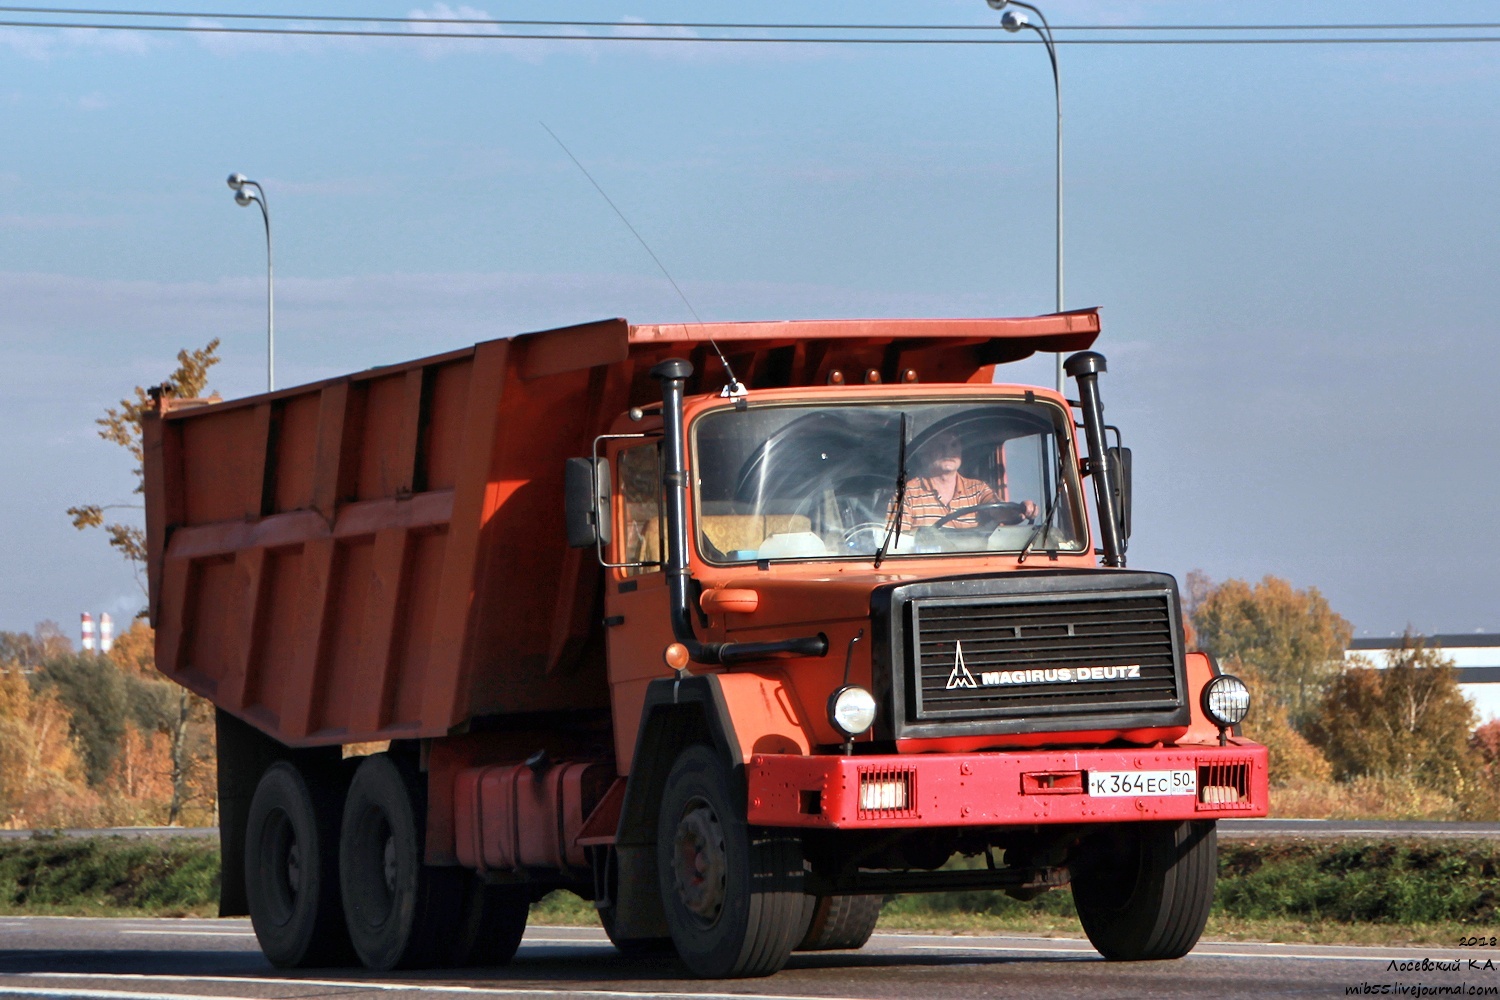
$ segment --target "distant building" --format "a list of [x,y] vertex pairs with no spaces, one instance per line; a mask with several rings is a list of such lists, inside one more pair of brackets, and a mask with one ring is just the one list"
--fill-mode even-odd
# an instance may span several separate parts
[[[1456,666],[1461,692],[1474,704],[1481,724],[1500,717],[1500,635],[1481,633],[1467,634],[1441,634],[1417,637],[1429,648],[1436,648]],[[1346,662],[1354,655],[1366,656],[1377,668],[1386,666],[1385,651],[1401,649],[1403,637],[1353,639],[1346,653]]]

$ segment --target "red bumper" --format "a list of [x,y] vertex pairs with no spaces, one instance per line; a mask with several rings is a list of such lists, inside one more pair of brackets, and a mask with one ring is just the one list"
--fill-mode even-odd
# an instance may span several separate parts
[[[1201,746],[1155,749],[1064,751],[1037,750],[955,754],[832,756],[754,755],[747,763],[748,821],[755,825],[850,829],[879,828],[989,826],[1197,819],[1267,815],[1267,752],[1264,746],[1236,739],[1227,747]],[[1196,774],[1195,790],[1189,793],[1090,795],[1089,772],[1173,772],[1190,771]]]

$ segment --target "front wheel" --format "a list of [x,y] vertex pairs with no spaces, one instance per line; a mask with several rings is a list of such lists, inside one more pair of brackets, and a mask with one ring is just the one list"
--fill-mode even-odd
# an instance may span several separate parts
[[747,826],[743,796],[735,793],[727,766],[711,748],[697,744],[682,751],[670,771],[659,814],[657,846],[660,890],[672,939],[679,956],[695,974],[707,978],[765,976],[782,969],[805,929],[801,838],[793,832]]
[[1188,954],[1203,932],[1213,899],[1217,862],[1215,822],[1187,821],[1176,823],[1135,823],[1123,825],[1085,844],[1085,852],[1074,864],[1072,892],[1083,928],[1092,945],[1108,960],[1129,961],[1176,959]]

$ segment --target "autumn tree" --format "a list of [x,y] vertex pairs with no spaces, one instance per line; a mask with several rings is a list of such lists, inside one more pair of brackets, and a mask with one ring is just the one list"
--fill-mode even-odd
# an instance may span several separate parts
[[17,667],[0,669],[0,826],[18,827],[63,825],[77,812],[76,805],[89,797],[83,781],[83,765],[70,734],[71,719],[67,709],[52,690],[36,691]]
[[0,667],[14,667],[24,672],[31,672],[40,667],[46,660],[73,652],[71,642],[55,622],[48,620],[38,624],[32,633],[0,631]]
[[[1291,725],[1286,707],[1273,700],[1262,699],[1252,702],[1252,710],[1241,725],[1241,735],[1267,746],[1268,752],[1268,774],[1273,787],[1303,780],[1326,782],[1332,778],[1332,766],[1319,749]],[[1234,671],[1254,693],[1264,687],[1258,671],[1248,664],[1237,664]]]
[[1254,586],[1233,578],[1208,590],[1197,603],[1192,619],[1200,647],[1220,660],[1231,671],[1237,662],[1254,667],[1263,685],[1254,694],[1283,706],[1292,725],[1301,731],[1315,718],[1325,685],[1338,674],[1353,631],[1351,624],[1333,610],[1315,587],[1297,591],[1285,580],[1269,575]]
[[1469,746],[1476,719],[1473,708],[1461,692],[1452,662],[1408,633],[1400,648],[1386,652],[1387,665],[1382,669],[1370,664],[1353,666],[1341,672],[1329,685],[1309,737],[1323,749],[1340,781],[1365,775],[1437,782],[1457,793],[1474,773],[1476,760]]
[[[212,708],[202,699],[155,676],[151,648],[154,643],[150,628],[139,622],[116,644],[121,650],[108,661],[122,679],[127,709],[141,736],[141,753],[148,752],[151,732],[161,733],[168,739],[172,793],[167,822],[179,822],[191,797],[202,795],[203,772],[213,770],[214,753]],[[131,394],[97,420],[99,436],[126,449],[134,459],[135,494],[144,493],[142,417],[154,404],[146,387],[137,386]],[[136,505],[109,505],[87,504],[66,510],[76,529],[104,528],[110,545],[136,568],[138,582],[147,558],[145,531],[138,525],[111,521],[109,511],[140,508]],[[173,394],[181,398],[206,397],[208,372],[220,360],[217,354],[220,341],[214,337],[203,349],[178,351],[176,368],[165,381]],[[124,720],[107,763],[93,754],[89,758],[89,775],[96,783],[118,773],[114,763],[128,736]]]
[[53,692],[69,711],[71,734],[82,754],[86,778],[90,786],[99,785],[109,773],[119,752],[127,718],[128,698],[124,677],[111,661],[88,652],[53,659],[44,664],[36,676],[38,690]]
[[[99,436],[127,450],[135,461],[135,494],[143,493],[143,450],[141,418],[153,405],[147,388],[136,386],[131,397],[120,400],[117,406],[106,409],[104,416],[96,420]],[[137,577],[147,558],[144,529],[137,525],[107,520],[109,511],[124,509],[138,510],[141,506],[133,504],[86,504],[68,508],[67,513],[77,529],[103,528],[110,544],[137,569]],[[217,352],[220,341],[214,337],[203,349],[178,351],[178,366],[166,380],[175,395],[182,398],[200,397],[206,388],[209,369],[220,361]]]

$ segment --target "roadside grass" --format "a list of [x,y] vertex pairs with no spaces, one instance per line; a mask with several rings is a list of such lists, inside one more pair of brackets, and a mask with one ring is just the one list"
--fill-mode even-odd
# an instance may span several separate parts
[[0,844],[0,913],[40,915],[148,916],[210,916],[217,913],[219,866],[218,843],[188,838],[160,840],[113,838],[75,839],[43,836]]
[[[1500,933],[1500,844],[1488,841],[1327,841],[1289,840],[1221,841],[1218,891],[1204,939],[1385,946],[1414,944],[1454,946],[1463,935]],[[0,914],[132,916],[213,916],[217,911],[218,845],[200,840],[42,839],[0,842]],[[897,897],[887,902],[878,929],[949,934],[1009,933],[1082,938],[1070,893],[1064,889],[1022,903],[996,892],[968,891]],[[541,925],[598,926],[592,904],[566,892],[554,892],[532,908],[531,921]]]

